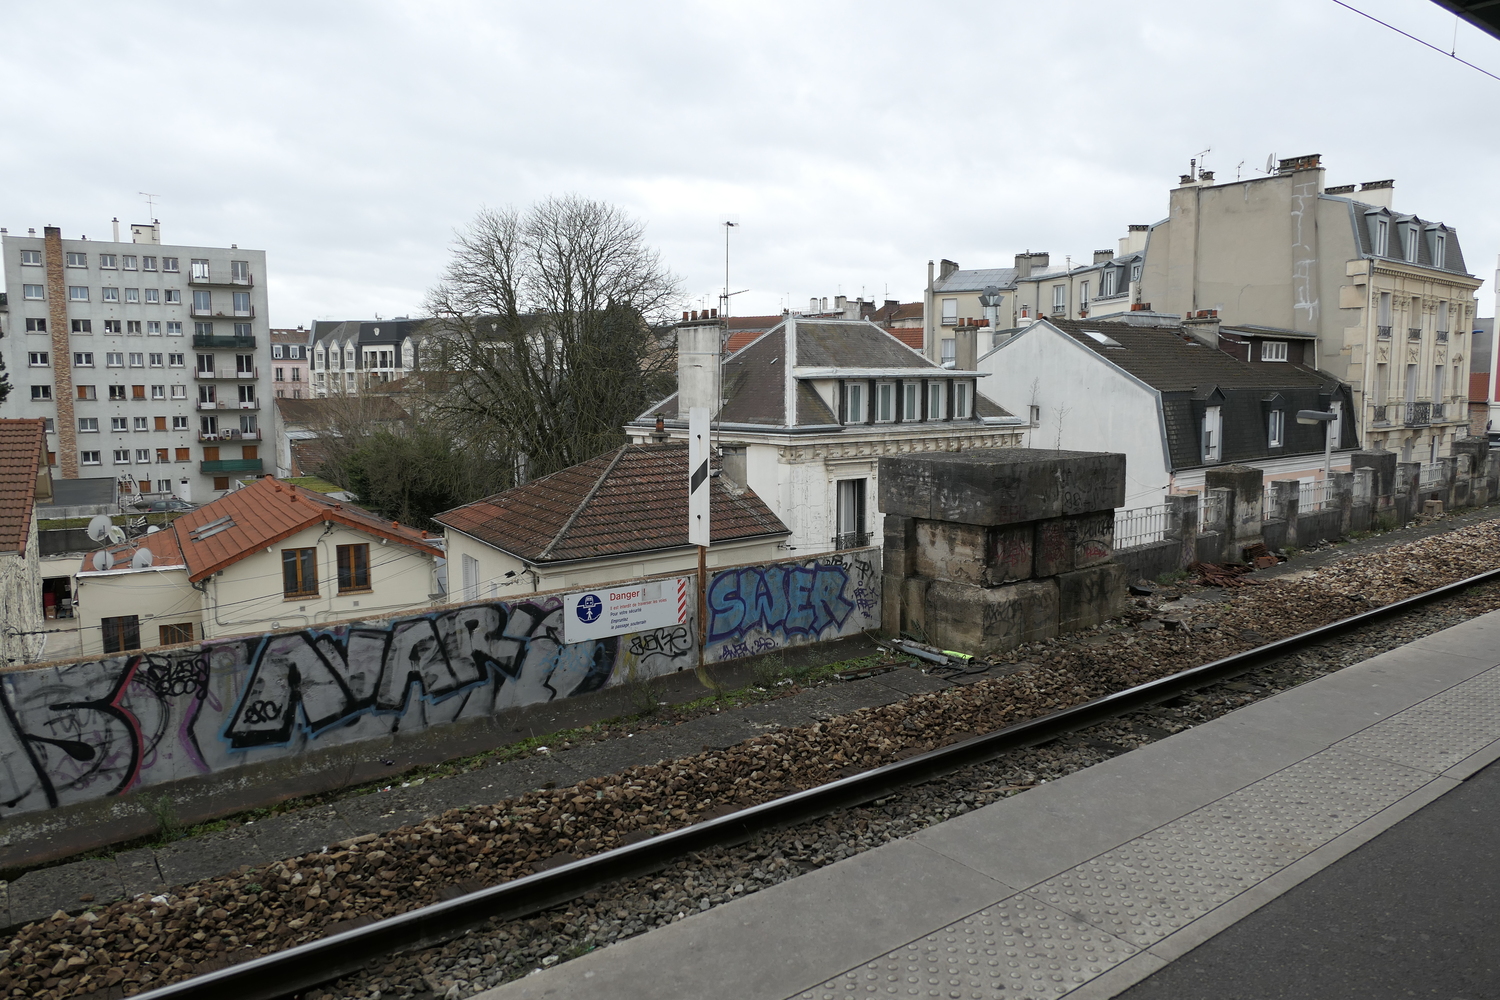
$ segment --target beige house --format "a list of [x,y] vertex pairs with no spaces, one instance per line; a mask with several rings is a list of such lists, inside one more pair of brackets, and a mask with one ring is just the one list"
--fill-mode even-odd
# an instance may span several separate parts
[[36,504],[52,502],[52,482],[47,458],[45,421],[41,419],[0,419],[0,665],[35,662],[45,645],[41,571]]
[[181,517],[162,530],[86,557],[77,577],[77,604],[83,655],[105,654],[253,632],[418,611],[444,601],[438,577],[439,542],[424,533],[319,493],[265,477]]
[[[443,525],[455,599],[466,601],[507,597],[519,593],[589,586],[675,573],[697,573],[698,549],[688,543],[688,447],[684,444],[628,444],[583,463],[501,493],[437,515],[434,519]],[[706,556],[708,568],[770,562],[786,556],[782,549],[789,531],[754,492],[720,474],[710,480],[711,545]]]
[[1281,160],[1274,174],[1218,184],[1207,170],[1186,174],[1171,195],[1169,217],[1150,229],[1140,296],[1158,310],[1192,319],[1213,310],[1224,325],[1259,327],[1265,360],[1284,359],[1288,344],[1273,335],[1278,328],[1293,337],[1314,337],[1316,346],[1306,363],[1352,386],[1364,446],[1398,451],[1406,461],[1433,461],[1467,431],[1468,354],[1464,335],[1475,316],[1475,291],[1483,282],[1469,273],[1454,228],[1393,209],[1393,181],[1328,187],[1318,155]]

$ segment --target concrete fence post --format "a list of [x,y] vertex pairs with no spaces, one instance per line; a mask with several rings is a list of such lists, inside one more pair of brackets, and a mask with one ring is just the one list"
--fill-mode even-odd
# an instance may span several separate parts
[[1339,534],[1344,535],[1350,530],[1355,492],[1355,473],[1333,472],[1334,488],[1333,502],[1340,513]]
[[1458,474],[1458,460],[1456,456],[1450,455],[1439,459],[1437,463],[1440,467],[1442,479],[1439,491],[1439,497],[1443,502],[1446,511],[1462,504],[1463,498],[1463,492],[1459,485]]
[[1178,568],[1184,569],[1197,561],[1197,541],[1199,530],[1199,496],[1192,494],[1173,494],[1166,497],[1169,510],[1168,537],[1179,542]]
[[1270,482],[1273,503],[1276,517],[1286,522],[1286,545],[1298,544],[1297,525],[1300,508],[1300,483],[1294,480],[1283,480]]
[[1232,503],[1229,508],[1228,524],[1230,544],[1225,553],[1240,559],[1243,547],[1263,542],[1262,529],[1264,490],[1264,470],[1248,466],[1230,465],[1207,470],[1205,483],[1210,488],[1223,488],[1232,491]]
[[1395,501],[1395,512],[1399,526],[1409,522],[1421,508],[1420,490],[1421,464],[1403,462],[1396,465]]

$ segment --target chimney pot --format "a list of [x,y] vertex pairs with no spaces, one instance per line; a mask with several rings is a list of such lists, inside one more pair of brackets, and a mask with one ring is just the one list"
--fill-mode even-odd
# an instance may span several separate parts
[[710,311],[710,318],[717,318],[718,316],[717,308],[712,308]]
[[685,310],[682,314],[682,319],[685,323],[689,318],[689,312]]

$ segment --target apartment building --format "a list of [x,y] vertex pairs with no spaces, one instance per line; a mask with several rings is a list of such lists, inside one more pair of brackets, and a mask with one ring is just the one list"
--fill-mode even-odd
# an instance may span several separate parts
[[294,329],[271,329],[269,333],[272,373],[272,387],[275,398],[288,398],[293,399],[312,398],[310,376],[312,332],[300,326]]
[[117,222],[112,240],[65,239],[57,226],[19,236],[0,231],[0,254],[6,277],[7,303],[0,317],[6,363],[15,386],[8,408],[13,416],[45,419],[49,460],[60,479],[113,478],[121,496],[172,496],[204,502],[230,489],[236,478],[261,472],[262,404],[268,405],[269,357],[264,251],[163,245],[158,223],[131,225],[130,242],[120,241]]
[[419,334],[422,324],[402,317],[390,320],[362,321],[316,321],[312,330],[312,384],[314,397],[345,394],[358,394],[373,386],[403,378],[417,367],[419,354]]
[[1289,361],[1295,339],[1310,342],[1304,363],[1352,386],[1363,445],[1400,452],[1403,461],[1431,462],[1447,453],[1453,439],[1467,435],[1470,362],[1466,333],[1476,315],[1475,291],[1483,282],[1467,271],[1457,232],[1445,224],[1394,210],[1392,180],[1328,186],[1319,155],[1281,159],[1273,173],[1219,184],[1211,172],[1192,169],[1169,195],[1169,217],[1151,227],[1141,286],[1142,297],[1157,309],[1193,320],[1209,316],[1231,327],[1256,330],[1263,361]]

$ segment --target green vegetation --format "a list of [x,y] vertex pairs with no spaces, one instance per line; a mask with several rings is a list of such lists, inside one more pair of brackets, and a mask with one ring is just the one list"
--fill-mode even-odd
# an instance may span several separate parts
[[1169,585],[1186,579],[1189,575],[1188,571],[1181,569],[1177,569],[1159,574],[1156,578],[1157,583],[1165,585]]

